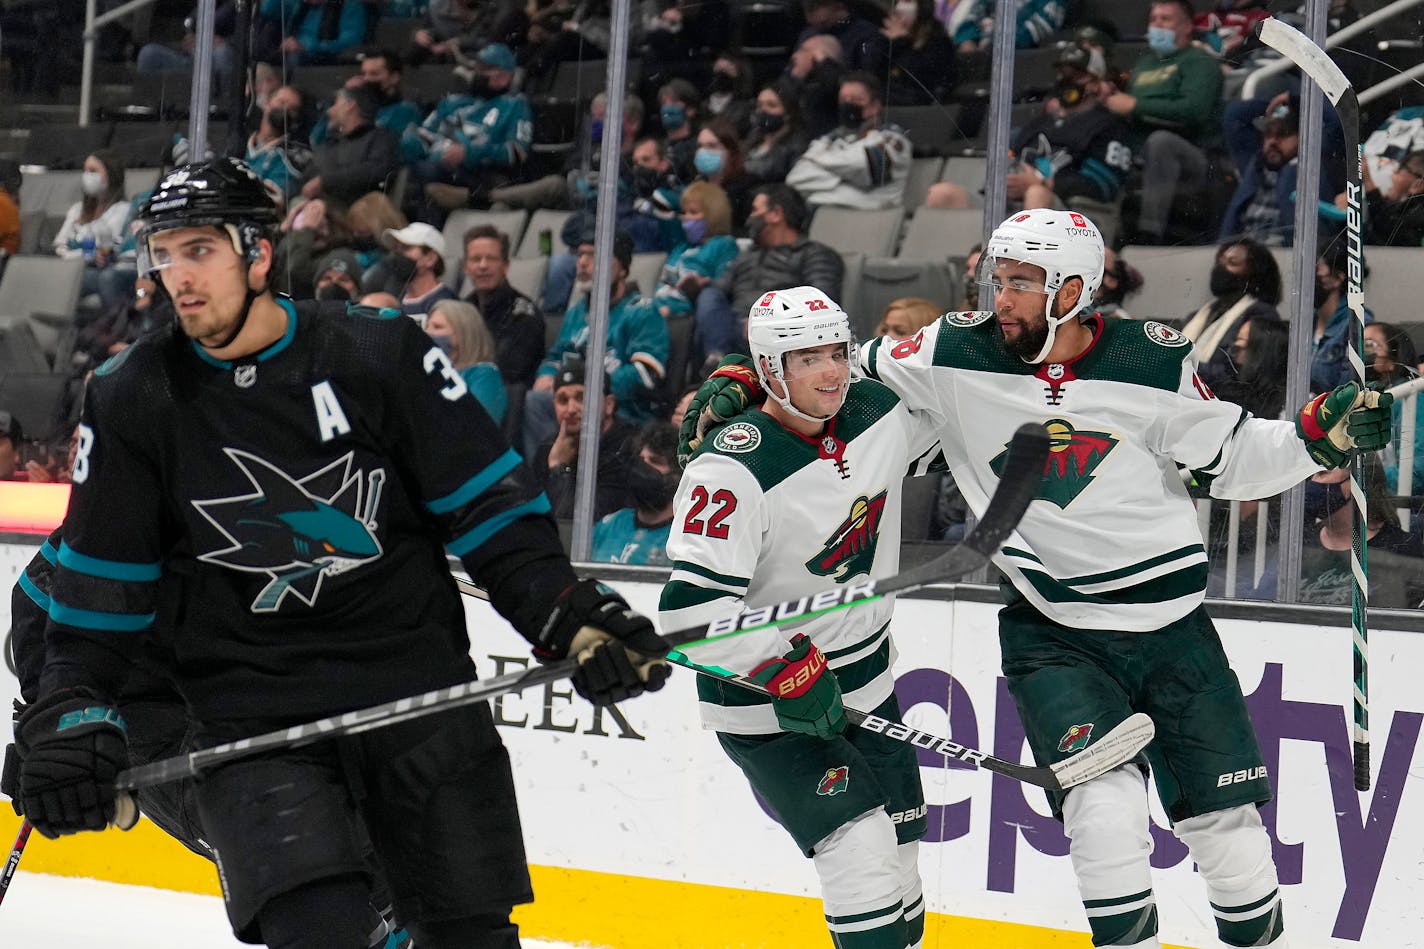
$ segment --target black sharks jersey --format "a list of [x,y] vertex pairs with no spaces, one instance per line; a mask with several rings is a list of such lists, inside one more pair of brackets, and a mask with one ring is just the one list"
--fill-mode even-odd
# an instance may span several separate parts
[[121,352],[98,369],[89,389],[49,612],[48,654],[40,691],[83,683],[113,695],[136,644],[155,617],[158,580],[163,575],[164,615],[171,613],[176,679],[200,721],[316,716],[376,703],[467,679],[472,675],[462,604],[446,565],[445,550],[457,554],[518,629],[532,636],[556,594],[574,580],[547,512],[549,503],[441,350],[410,320],[393,312],[282,300],[289,313],[287,334],[261,352],[233,364],[215,359],[172,328]]

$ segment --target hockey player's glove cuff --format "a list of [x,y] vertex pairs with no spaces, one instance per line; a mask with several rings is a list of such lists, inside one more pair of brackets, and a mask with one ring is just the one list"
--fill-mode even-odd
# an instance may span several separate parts
[[736,354],[724,356],[718,367],[698,389],[688,407],[679,431],[679,461],[684,466],[698,448],[709,431],[737,416],[762,399],[764,394],[752,362],[748,357]]
[[577,692],[594,705],[609,705],[662,687],[671,671],[665,659],[669,646],[655,631],[649,619],[634,611],[618,593],[594,580],[580,580],[561,593],[540,633],[535,653],[543,660],[575,657],[580,665],[571,679]]
[[1393,394],[1372,389],[1361,389],[1357,383],[1352,381],[1314,398],[1303,407],[1296,418],[1296,433],[1305,442],[1306,450],[1317,463],[1328,469],[1339,468],[1348,463],[1354,452],[1378,451],[1388,444],[1391,435]]

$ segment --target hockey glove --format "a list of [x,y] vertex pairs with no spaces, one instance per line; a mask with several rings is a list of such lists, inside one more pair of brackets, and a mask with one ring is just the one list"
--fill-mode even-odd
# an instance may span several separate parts
[[718,367],[698,389],[688,407],[679,432],[679,461],[684,467],[710,430],[742,413],[762,398],[763,391],[751,360],[746,356],[732,354],[724,357]]
[[772,694],[772,705],[782,729],[825,739],[836,737],[847,728],[838,680],[829,670],[825,656],[804,634],[797,634],[791,641],[792,648],[785,656],[765,662],[752,671],[750,678],[768,688]]
[[[126,726],[115,708],[89,689],[77,688],[56,691],[26,708],[17,724],[16,739],[20,761],[20,800],[24,815],[41,834],[51,838],[84,830],[100,830],[115,820],[118,797],[114,786],[116,777],[128,764]],[[138,816],[126,796],[128,826]]]
[[536,654],[544,661],[573,656],[580,664],[572,679],[576,691],[593,705],[609,705],[662,687],[671,671],[665,657],[670,647],[654,630],[650,620],[631,609],[619,594],[594,580],[580,580],[559,595],[537,639]]
[[1389,441],[1392,427],[1392,394],[1372,389],[1361,389],[1357,383],[1350,382],[1314,398],[1301,409],[1296,420],[1296,433],[1305,442],[1306,450],[1317,463],[1329,470],[1347,465],[1353,453],[1375,451],[1383,448]]
[[[6,747],[3,766],[0,770],[0,793],[9,798],[12,807],[17,815],[24,816],[20,796],[20,772],[21,760],[18,746],[12,742]],[[17,731],[19,721],[28,706],[21,698],[13,700],[12,733]]]

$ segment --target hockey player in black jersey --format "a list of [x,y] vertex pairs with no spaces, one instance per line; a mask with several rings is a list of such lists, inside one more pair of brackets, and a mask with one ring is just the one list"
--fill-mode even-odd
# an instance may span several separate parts
[[[581,658],[573,684],[590,702],[611,703],[663,685],[666,645],[614,592],[574,576],[541,493],[448,359],[413,322],[396,314],[276,298],[269,289],[275,209],[255,176],[240,162],[223,159],[177,167],[140,209],[139,258],[174,301],[175,325],[128,348],[97,370],[89,388],[51,602],[38,698],[17,723],[21,804],[34,828],[49,836],[103,828],[115,815],[113,778],[127,764],[123,722],[112,706],[142,632],[153,622],[158,581],[174,578],[174,675],[196,721],[198,745],[215,744],[465,681],[474,676],[460,598],[445,564],[445,550],[455,554],[541,659]],[[516,947],[511,907],[531,899],[509,761],[483,704],[305,747],[243,759],[205,775],[196,789],[201,823],[219,863],[229,918],[240,939],[295,949],[366,946],[359,922],[368,889],[359,831],[368,833],[401,915],[421,947]]]

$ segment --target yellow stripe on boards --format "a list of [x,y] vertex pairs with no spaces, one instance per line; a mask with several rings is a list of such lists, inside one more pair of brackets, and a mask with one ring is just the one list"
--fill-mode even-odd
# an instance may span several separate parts
[[[517,908],[513,917],[527,937],[625,949],[825,949],[829,939],[820,902],[810,898],[580,870],[533,866],[531,870],[537,903]],[[145,818],[129,833],[112,830],[49,840],[36,833],[30,837],[13,887],[21,887],[26,872],[82,877],[220,896],[214,865],[187,850]],[[966,949],[1084,949],[1091,944],[1086,933],[931,913],[927,915],[924,947],[950,946]],[[6,853],[19,828],[19,820],[6,817],[0,823]]]

